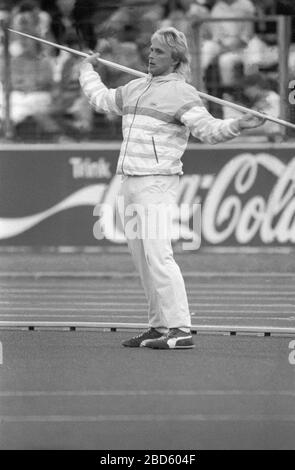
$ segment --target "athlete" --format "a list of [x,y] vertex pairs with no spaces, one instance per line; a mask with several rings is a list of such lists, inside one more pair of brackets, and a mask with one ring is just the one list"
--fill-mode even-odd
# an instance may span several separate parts
[[[99,54],[94,54],[81,62],[80,81],[83,90],[92,106],[99,112],[114,113],[122,116],[123,141],[117,167],[117,173],[123,176],[119,195],[124,199],[124,208],[132,206],[139,208],[129,216],[121,214],[128,244],[135,265],[139,273],[148,303],[149,329],[123,342],[124,347],[146,347],[156,349],[189,349],[194,347],[191,331],[191,319],[184,281],[178,265],[174,260],[170,233],[165,236],[151,237],[146,231],[151,213],[148,209],[152,205],[155,211],[167,205],[167,214],[175,201],[180,175],[183,175],[181,158],[186,148],[190,133],[201,141],[211,144],[223,142],[238,136],[243,129],[255,128],[265,121],[250,114],[245,114],[236,119],[215,119],[205,108],[196,89],[187,82],[190,71],[188,46],[185,35],[174,28],[171,27],[155,31],[151,39],[147,77],[136,79],[115,89],[108,89],[102,82],[99,75],[94,69]],[[140,236],[135,237],[126,229],[131,217],[136,218]],[[160,216],[161,223],[169,224],[169,218],[164,222]]]

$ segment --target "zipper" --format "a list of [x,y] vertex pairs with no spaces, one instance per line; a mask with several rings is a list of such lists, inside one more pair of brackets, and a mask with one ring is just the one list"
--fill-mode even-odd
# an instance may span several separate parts
[[122,161],[121,170],[123,175],[124,175],[124,171],[123,168],[124,162],[126,155],[128,145],[131,131],[136,115],[136,113],[139,101],[143,95],[149,88],[150,87],[152,82],[150,82],[147,87],[146,87],[138,98],[136,102],[133,118],[132,122],[129,129],[124,155]]
[[158,157],[156,149],[154,137],[152,135],[152,140],[153,144],[154,152],[156,159],[157,163],[159,163]]

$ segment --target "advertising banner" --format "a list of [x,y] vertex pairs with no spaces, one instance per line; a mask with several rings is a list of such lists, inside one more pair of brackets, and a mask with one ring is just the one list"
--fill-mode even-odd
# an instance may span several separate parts
[[[99,246],[126,243],[123,231],[115,216],[116,197],[121,183],[121,176],[115,174],[120,144],[86,144],[74,146],[35,145],[29,146],[5,146],[0,151],[0,246]],[[177,198],[177,206],[186,208],[181,222],[187,225],[187,233],[193,234],[195,227],[192,222],[195,206],[201,207],[201,246],[226,246],[230,247],[247,246],[283,247],[295,245],[295,146],[285,144],[231,145],[210,146],[193,144],[189,146],[183,158],[184,174],[181,178]],[[103,236],[97,236],[98,208],[101,204],[113,209],[105,216]],[[175,211],[175,225],[179,223],[179,212]],[[183,231],[174,237],[181,238]]]

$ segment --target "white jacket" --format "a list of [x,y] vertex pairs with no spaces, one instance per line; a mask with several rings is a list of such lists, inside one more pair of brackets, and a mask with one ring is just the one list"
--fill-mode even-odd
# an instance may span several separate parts
[[108,89],[102,82],[99,76],[94,70],[91,64],[86,63],[81,66],[80,81],[82,88],[90,103],[97,111],[106,113],[111,112],[122,116],[123,141],[117,167],[117,174],[134,175],[145,175],[160,174],[164,175],[177,174],[183,174],[181,158],[186,148],[190,132],[197,138],[204,142],[212,144],[226,141],[240,134],[235,119],[219,120],[210,115],[202,103],[195,88],[187,83],[176,73],[154,77],[150,76],[133,80],[125,85],[116,89]]

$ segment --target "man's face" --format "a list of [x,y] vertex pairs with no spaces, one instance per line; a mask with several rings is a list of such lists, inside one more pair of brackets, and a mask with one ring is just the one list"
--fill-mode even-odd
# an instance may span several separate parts
[[151,44],[149,56],[149,61],[148,70],[153,76],[166,75],[174,71],[174,69],[177,63],[172,57],[172,52],[169,46],[160,42],[158,38],[156,37],[152,39]]

